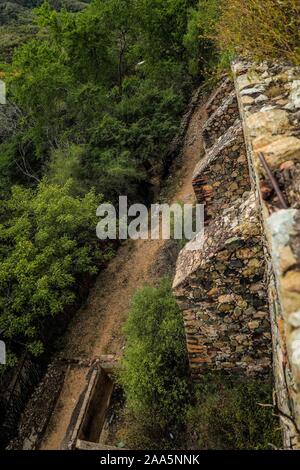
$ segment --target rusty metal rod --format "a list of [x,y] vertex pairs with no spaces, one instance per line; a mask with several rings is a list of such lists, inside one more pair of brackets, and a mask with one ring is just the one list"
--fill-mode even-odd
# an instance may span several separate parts
[[280,189],[276,179],[275,178],[262,152],[260,152],[259,155],[260,160],[263,167],[270,180],[271,183],[276,193],[281,204],[283,209],[288,209],[288,206]]

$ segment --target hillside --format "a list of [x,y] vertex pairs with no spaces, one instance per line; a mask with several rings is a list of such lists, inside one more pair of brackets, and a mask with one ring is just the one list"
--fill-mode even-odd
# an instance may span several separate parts
[[[14,51],[19,45],[23,44],[33,36],[37,32],[37,28],[34,22],[33,9],[42,4],[42,0],[20,0],[12,1],[0,0],[0,34],[1,38],[0,47],[0,62],[6,60],[10,61]],[[85,8],[89,0],[84,1],[72,0],[51,0],[50,4],[58,10],[64,7],[67,11],[74,12],[78,12]]]
[[0,361],[0,447],[10,449],[151,449],[155,450],[200,449],[297,449],[300,445],[299,313],[300,309],[300,216],[299,185],[300,163],[299,112],[300,106],[299,53],[300,0],[176,0],[13,0],[0,2],[0,80],[8,96],[0,106]]
[[[4,25],[19,24],[26,24],[30,23],[32,19],[32,15],[31,10],[42,4],[42,0],[16,0],[12,1],[0,0],[0,26]],[[75,0],[51,0],[49,3],[56,9],[66,8],[68,12],[69,11],[77,12],[83,9],[90,0],[83,1]]]

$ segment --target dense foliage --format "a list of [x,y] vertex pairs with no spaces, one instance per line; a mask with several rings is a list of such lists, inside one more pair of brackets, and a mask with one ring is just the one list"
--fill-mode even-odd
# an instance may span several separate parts
[[[100,199],[91,191],[81,198],[72,196],[72,181],[70,180],[63,186],[41,183],[35,191],[21,187],[13,186],[11,198],[0,206],[1,214],[3,222],[0,226],[1,252],[0,271],[0,302],[1,308],[0,329],[4,338],[18,345],[26,344],[29,351],[38,356],[43,350],[43,345],[39,340],[40,327],[43,319],[48,315],[54,316],[63,311],[64,307],[74,301],[75,295],[72,288],[79,273],[96,273],[95,263],[101,261],[111,253],[100,250],[94,235],[95,219],[95,208]],[[10,355],[10,363],[15,358]]]
[[[34,23],[33,24],[34,16],[33,9],[43,3],[43,0],[0,0],[0,33],[1,37],[0,46],[0,63],[4,60],[11,60],[14,50],[19,46],[23,44],[30,39],[33,35],[37,33],[37,29]],[[58,10],[64,8],[71,12],[82,11],[90,0],[50,0],[49,2],[52,7]]]
[[[60,314],[74,299],[74,287],[80,277],[94,271],[110,250],[106,246],[97,244],[95,210],[102,200],[114,202],[123,193],[133,200],[150,201],[166,168],[165,152],[177,130],[181,115],[201,66],[189,73],[189,56],[185,42],[190,7],[196,4],[191,0],[96,0],[80,9],[75,2],[26,2],[18,0],[19,13],[9,27],[23,27],[30,38],[14,51],[12,60],[7,59],[0,68],[0,77],[8,83],[8,105],[0,108],[0,194],[2,199],[0,215],[2,249],[0,253],[1,277],[0,335],[8,342],[11,354],[23,348],[37,356],[45,347],[41,342],[45,321]],[[30,7],[40,5],[33,13]],[[5,61],[5,53],[0,60]]]
[[[170,282],[165,278],[157,289],[147,286],[138,291],[134,297],[125,329],[127,336],[127,345],[125,351],[120,378],[125,394],[127,407],[132,423],[130,427],[133,431],[137,426],[141,428],[140,445],[145,445],[145,440],[149,439],[148,443],[159,442],[162,446],[162,440],[172,432],[175,436],[177,431],[184,422],[185,416],[185,409],[188,397],[187,374],[187,358],[182,315],[174,297],[172,296]],[[137,436],[126,434],[127,445],[131,444],[138,445]],[[134,443],[130,442],[134,437]]]
[[[164,39],[159,40],[151,34],[154,27],[160,30],[169,23],[175,3],[170,1],[170,11],[166,8],[168,2],[156,2],[157,19],[149,24],[147,19],[151,11],[149,2],[125,0],[121,1],[112,0],[108,2],[97,0],[80,14],[58,13],[45,4],[38,10],[38,21],[44,40],[34,39],[16,51],[12,67],[13,72],[8,76],[11,98],[23,113],[14,142],[19,144],[5,149],[5,159],[14,175],[18,174],[20,154],[36,172],[38,177],[42,177],[45,171],[45,163],[51,161],[51,151],[71,143],[82,147],[82,165],[83,173],[80,183],[89,187],[93,185],[110,197],[120,193],[119,182],[122,190],[124,179],[128,179],[127,189],[130,193],[133,186],[143,180],[151,183],[151,178],[157,177],[162,172],[164,151],[176,131],[180,114],[192,82],[186,74],[182,43],[184,32],[182,14],[187,11],[187,1],[178,0],[177,16],[178,31],[174,40],[175,31],[167,30]],[[139,21],[145,16],[145,24]],[[141,59],[144,64],[136,66]]]
[[197,49],[199,45],[199,38],[201,47],[203,42],[210,45],[210,53],[208,59],[208,73],[216,74],[230,65],[230,61],[237,53],[256,60],[275,59],[286,60],[295,65],[300,65],[300,5],[299,0],[229,0],[198,0],[197,6],[192,12],[188,28],[187,45],[195,53],[192,65],[202,56]]

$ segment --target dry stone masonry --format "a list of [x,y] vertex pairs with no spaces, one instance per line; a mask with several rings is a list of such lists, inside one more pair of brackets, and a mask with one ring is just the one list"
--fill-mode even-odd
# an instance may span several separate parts
[[198,203],[205,203],[205,220],[207,222],[217,214],[231,206],[236,199],[241,197],[249,188],[249,178],[246,152],[244,144],[242,128],[240,120],[236,119],[231,127],[218,139],[214,145],[207,150],[206,155],[198,164],[195,169],[193,177],[193,185]]
[[[198,251],[191,251],[188,244],[179,255],[173,288],[184,317],[191,374],[195,380],[206,370],[222,370],[247,376],[263,375],[270,372],[273,351],[273,367],[276,385],[275,401],[281,418],[285,448],[296,449],[300,446],[300,245],[300,70],[286,65],[262,64],[257,67],[244,62],[233,63],[234,80],[226,79],[206,103],[208,119],[203,129],[205,155],[199,162],[194,173],[193,184],[197,201],[205,205],[206,225],[204,247]],[[270,179],[270,171],[277,182],[285,202],[284,206]],[[263,163],[260,156],[262,151],[267,167]]]
[[242,202],[238,201],[223,214],[213,220],[206,229],[204,246],[202,251],[188,251],[188,245],[179,257],[174,285],[177,298],[183,311],[191,371],[195,379],[206,369],[211,368],[246,374],[251,376],[268,371],[270,366],[271,339],[266,292],[263,285],[264,271],[264,255],[261,243],[260,229],[254,195],[253,194]]
[[235,122],[238,111],[238,104],[235,92],[233,89],[232,91],[219,108],[212,114],[210,116],[203,128],[203,134],[205,147],[208,148],[215,144],[218,138],[220,138]]
[[188,244],[178,258],[176,277],[174,281],[174,292],[183,311],[191,372],[195,380],[205,369],[222,369],[251,376],[265,373],[270,369],[271,359],[271,339],[267,295],[264,285],[265,268],[260,226],[255,196],[251,189],[244,137],[233,82],[227,78],[207,102],[206,109],[208,120],[203,129],[203,135],[206,153],[195,168],[193,179],[193,185],[198,203],[205,204],[205,216],[206,226],[204,248],[200,251],[191,251]]
[[[268,286],[273,343],[273,360],[276,385],[276,398],[283,426],[285,447],[290,448],[300,448],[300,280],[300,159],[300,69],[286,65],[264,63],[254,67],[242,61],[233,65],[236,88],[243,125],[253,183],[260,205],[267,250]],[[286,203],[284,208],[272,186],[259,157],[261,152],[278,184]]]

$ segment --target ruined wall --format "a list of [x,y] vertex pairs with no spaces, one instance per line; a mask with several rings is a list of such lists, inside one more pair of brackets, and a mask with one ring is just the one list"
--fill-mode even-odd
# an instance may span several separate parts
[[251,376],[265,373],[270,369],[271,359],[271,339],[268,308],[267,292],[264,286],[265,269],[263,248],[256,200],[251,188],[243,131],[233,82],[227,78],[207,102],[206,109],[208,119],[203,129],[205,155],[196,166],[192,182],[198,203],[203,203],[205,207],[205,237],[203,249],[191,252],[189,243],[179,255],[174,283],[174,292],[182,309],[184,318],[190,366],[193,378],[197,379],[205,369],[220,369]]
[[191,371],[193,378],[197,378],[204,370],[211,369],[225,370],[250,376],[263,373],[269,370],[270,364],[271,340],[266,292],[263,281],[265,272],[264,265],[264,255],[262,247],[255,200],[252,194],[242,202],[237,203],[226,211],[226,215],[215,218],[206,229],[204,248],[198,251],[189,251],[187,246],[179,257],[174,285],[175,293],[183,312]]
[[[255,67],[243,62],[233,64],[234,80],[226,79],[207,102],[208,119],[203,129],[205,156],[199,162],[194,172],[193,185],[197,201],[204,204],[206,225],[203,250],[189,251],[189,244],[180,252],[173,289],[183,312],[191,373],[196,380],[204,370],[224,370],[249,376],[267,373],[273,363],[276,386],[275,400],[282,424],[285,448],[299,448],[300,422],[300,193],[300,70],[286,66],[265,64]],[[271,182],[273,176],[280,187],[278,196]],[[267,167],[258,155],[261,151],[264,155]],[[273,349],[273,362],[270,356]]]

